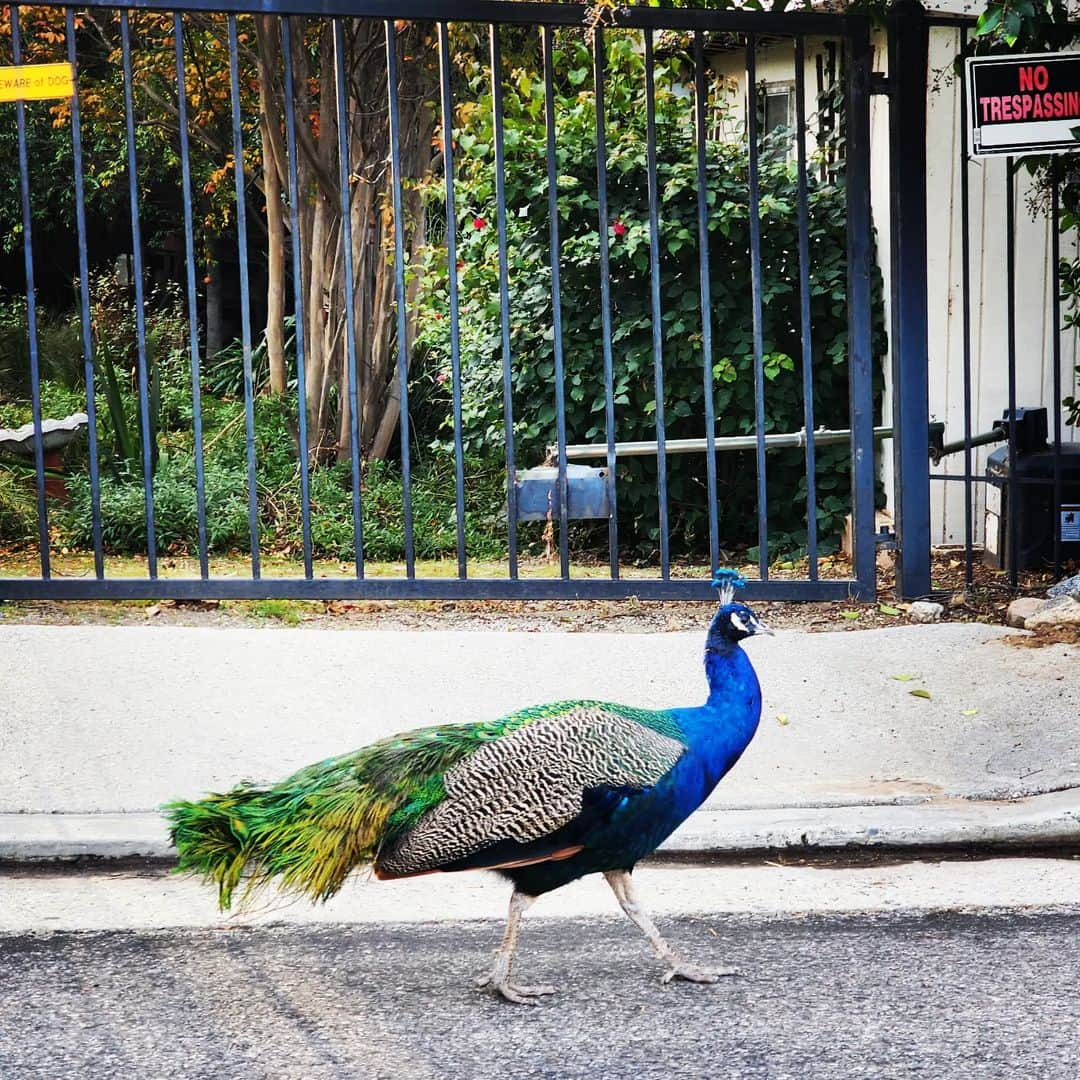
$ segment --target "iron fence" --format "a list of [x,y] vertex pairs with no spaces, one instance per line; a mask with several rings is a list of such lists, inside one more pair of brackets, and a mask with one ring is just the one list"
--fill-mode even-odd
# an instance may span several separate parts
[[[27,155],[25,103],[16,102],[40,572],[36,577],[0,577],[0,598],[406,598],[709,597],[711,571],[731,556],[718,483],[714,329],[710,233],[715,208],[708,203],[710,51],[717,39],[741,51],[747,175],[753,411],[749,421],[756,488],[757,576],[746,591],[749,597],[808,599],[871,597],[875,592],[873,275],[869,107],[871,60],[867,22],[861,17],[822,12],[776,13],[620,8],[590,32],[600,357],[602,367],[607,559],[583,573],[572,565],[568,445],[583,433],[568,430],[555,50],[557,33],[583,33],[591,10],[572,4],[323,0],[264,5],[257,14],[280,16],[285,172],[295,336],[295,425],[299,483],[301,576],[267,575],[261,539],[256,431],[249,172],[246,159],[238,21],[253,13],[249,1],[196,0],[182,5],[145,3],[118,10],[135,321],[137,412],[145,519],[145,578],[111,573],[101,517],[100,364],[95,356],[89,284],[93,253],[86,220],[83,132],[79,92],[70,100],[78,290],[86,397],[93,570],[82,576],[53,572],[35,302],[33,163]],[[150,11],[172,15],[189,361],[198,577],[163,574],[155,518],[154,376],[148,359],[146,277],[138,159],[139,127],[131,29],[133,14]],[[199,332],[199,268],[184,41],[186,12],[224,17],[240,316],[249,574],[241,578],[212,572],[202,392],[206,351]],[[401,68],[418,61],[399,47],[400,20],[429,21],[433,27],[446,227],[445,252],[453,456],[454,576],[433,575],[418,566],[408,352],[412,276],[402,158]],[[464,357],[458,275],[460,219],[451,27],[464,22],[485,27],[497,241],[496,294],[506,501],[506,574],[476,577],[470,572],[466,532],[466,423],[463,411]],[[557,577],[536,576],[524,568],[519,530],[515,331],[508,232],[503,64],[505,35],[538,34],[550,288],[555,488],[549,524],[557,538]],[[620,364],[611,273],[606,35],[631,33],[644,58],[648,284],[654,394],[657,520],[655,573],[628,575],[620,536],[616,377]],[[363,422],[359,390],[369,360],[353,314],[358,305],[353,171],[345,33],[356,19],[382,23],[388,158],[395,358],[386,393],[397,397],[401,488],[401,570],[372,574],[365,552]],[[337,129],[338,243],[345,315],[342,321],[353,559],[351,572],[322,576],[315,563],[308,370],[310,282],[305,280],[301,247],[312,240],[299,168],[305,123],[296,110],[308,98],[295,79],[296,16],[329,20],[333,57],[321,107]],[[812,253],[809,227],[807,45],[819,37],[844,44],[845,64],[846,362],[854,554],[849,568],[828,576],[819,557]],[[778,574],[771,564],[767,484],[769,416],[763,310],[774,298],[764,296],[761,167],[763,139],[756,101],[762,41],[773,47],[784,40],[794,76],[797,264],[796,334],[804,436],[806,500],[792,511],[807,520],[805,570]],[[684,82],[695,108],[685,150],[694,167],[697,281],[686,286],[698,295],[708,556],[683,567],[672,555],[664,316],[661,293],[663,208],[657,134],[656,50],[666,34],[686,44],[692,68]],[[112,6],[93,2],[63,9],[68,61],[79,65],[76,12],[111,13]],[[19,7],[11,9],[11,56],[16,65],[24,59]]]

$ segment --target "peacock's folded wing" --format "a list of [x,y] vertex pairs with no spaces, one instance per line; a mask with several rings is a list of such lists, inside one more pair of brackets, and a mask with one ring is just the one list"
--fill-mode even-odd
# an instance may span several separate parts
[[375,865],[379,877],[409,876],[437,870],[519,865],[573,854],[588,831],[588,816],[602,814],[606,807],[605,792],[618,793],[652,787],[675,765],[686,749],[677,726],[665,713],[648,713],[590,701],[553,707],[556,711],[530,719],[501,737],[488,741],[452,766],[441,778],[446,796],[382,848]]

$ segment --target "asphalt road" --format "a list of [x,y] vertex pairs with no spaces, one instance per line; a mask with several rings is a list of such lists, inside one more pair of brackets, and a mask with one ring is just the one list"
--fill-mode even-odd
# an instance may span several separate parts
[[1024,1078],[1075,1080],[1080,1074],[1076,995],[1080,977],[1080,912],[1079,908],[1049,913],[891,915],[766,919],[729,916],[664,919],[672,940],[699,963],[737,964],[747,975],[712,986],[659,985],[660,969],[630,926],[619,920],[547,920],[526,926],[519,975],[525,981],[558,983],[561,994],[537,1009],[503,1004],[469,988],[501,933],[496,922],[387,924],[0,936],[0,1076],[4,1080],[130,1078],[362,1078],[366,1080],[433,1080],[437,1078],[793,1078]]

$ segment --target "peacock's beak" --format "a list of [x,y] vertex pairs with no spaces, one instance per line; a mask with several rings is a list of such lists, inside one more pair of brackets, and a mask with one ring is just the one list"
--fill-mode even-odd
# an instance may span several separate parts
[[775,636],[774,631],[766,624],[755,617],[751,627],[755,635],[762,635]]

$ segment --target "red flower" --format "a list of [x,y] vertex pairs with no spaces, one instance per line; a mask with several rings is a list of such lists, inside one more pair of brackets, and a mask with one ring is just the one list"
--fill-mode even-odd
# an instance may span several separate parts
[[456,265],[458,271],[461,271],[465,269],[465,263],[466,262],[459,260]]
[[479,231],[487,227],[488,223],[486,219],[482,217],[475,217],[472,222],[474,230]]
[[613,231],[616,237],[620,237],[626,234],[628,228],[626,224],[619,220],[616,220],[613,224]]
[[446,383],[448,379],[448,375],[444,372],[440,372],[436,377],[436,382],[441,385]]

